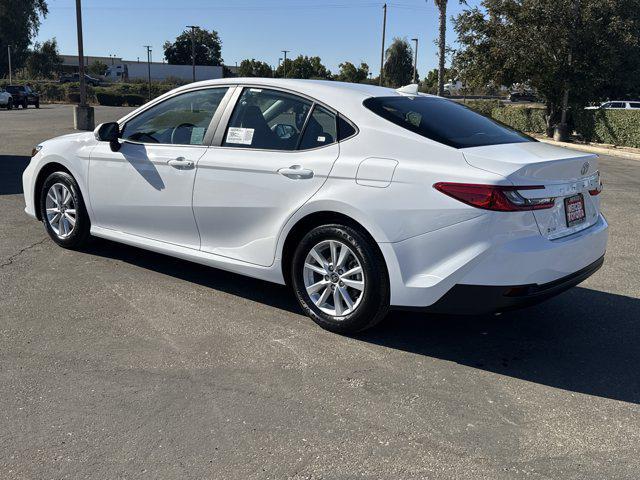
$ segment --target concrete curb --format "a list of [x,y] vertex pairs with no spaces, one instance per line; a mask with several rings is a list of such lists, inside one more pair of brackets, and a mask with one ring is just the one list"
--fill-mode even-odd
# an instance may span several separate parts
[[640,149],[624,149],[612,147],[597,146],[593,145],[576,143],[560,142],[554,140],[546,137],[536,136],[535,138],[540,141],[546,143],[558,146],[569,148],[586,152],[612,156],[636,160],[640,160]]

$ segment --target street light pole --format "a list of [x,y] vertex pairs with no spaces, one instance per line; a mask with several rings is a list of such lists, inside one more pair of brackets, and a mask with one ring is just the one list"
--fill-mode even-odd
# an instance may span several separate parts
[[76,129],[83,130],[93,130],[94,126],[94,109],[87,104],[87,98],[85,74],[85,62],[83,48],[82,18],[81,9],[81,0],[76,0],[76,16],[77,26],[78,48],[79,75],[80,85],[80,103],[74,109],[74,125]]
[[414,38],[411,40],[415,42],[414,60],[413,73],[413,80],[415,83],[419,83],[417,77],[417,65],[418,45],[418,38]]
[[7,45],[8,57],[9,77],[9,84],[13,83],[12,82],[12,72],[11,53],[11,45]]
[[291,51],[287,50],[282,50],[283,54],[284,54],[283,67],[283,78],[285,78],[287,77],[286,70],[287,66],[286,62],[287,58],[287,53]]
[[380,70],[379,81],[379,85],[382,86],[383,84],[383,69],[384,65],[385,41],[386,29],[387,7],[386,2],[383,7],[383,17],[382,36],[381,59]]
[[195,48],[195,29],[200,28],[199,26],[191,25],[190,25],[186,27],[191,29],[191,33],[192,53],[192,74],[193,82],[197,81],[196,80],[196,75]]
[[151,73],[150,69],[151,57],[151,46],[149,45],[144,45],[144,46],[147,50],[147,54],[148,74],[148,99],[150,102],[151,98]]

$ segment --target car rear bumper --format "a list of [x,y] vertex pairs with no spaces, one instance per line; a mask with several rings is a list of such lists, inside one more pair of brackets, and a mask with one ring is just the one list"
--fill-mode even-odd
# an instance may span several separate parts
[[[579,283],[597,268],[581,279],[581,275],[604,256],[608,238],[608,224],[601,214],[595,224],[586,229],[559,239],[550,240],[542,236],[534,222],[517,231],[512,224],[504,225],[504,217],[492,220],[493,215],[488,214],[401,242],[384,244],[379,243],[387,264],[391,288],[391,303],[394,307],[427,308],[440,303],[436,310],[444,312],[444,306],[452,306],[452,302],[443,298],[475,297],[472,293],[482,287],[486,289],[468,309],[474,313],[497,310],[492,306],[485,308],[481,303],[490,296],[500,298],[507,308],[510,304],[535,303],[535,297],[545,298],[562,290],[575,277]],[[501,299],[505,290],[523,287],[512,292],[510,299]],[[526,215],[519,218],[525,226]]]
[[460,314],[483,314],[501,312],[534,305],[557,295],[582,282],[598,270],[604,264],[604,255],[597,260],[583,269],[554,281],[543,284],[536,284],[505,286],[468,285],[462,284],[456,285],[434,304],[421,310],[433,313]]

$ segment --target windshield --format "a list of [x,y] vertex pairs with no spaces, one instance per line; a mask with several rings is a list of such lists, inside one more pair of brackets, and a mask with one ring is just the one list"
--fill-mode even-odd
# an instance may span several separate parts
[[378,115],[400,126],[427,138],[455,148],[463,148],[512,143],[530,142],[534,140],[476,112],[458,103],[436,97],[416,96],[393,96],[389,97],[373,97],[364,101],[364,106]]

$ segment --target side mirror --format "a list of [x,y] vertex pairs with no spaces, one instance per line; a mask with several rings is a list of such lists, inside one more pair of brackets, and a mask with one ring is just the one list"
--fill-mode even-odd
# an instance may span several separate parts
[[121,146],[119,140],[119,124],[116,122],[109,122],[100,124],[94,131],[95,136],[98,141],[105,141],[110,143],[111,150],[115,152],[120,150]]

